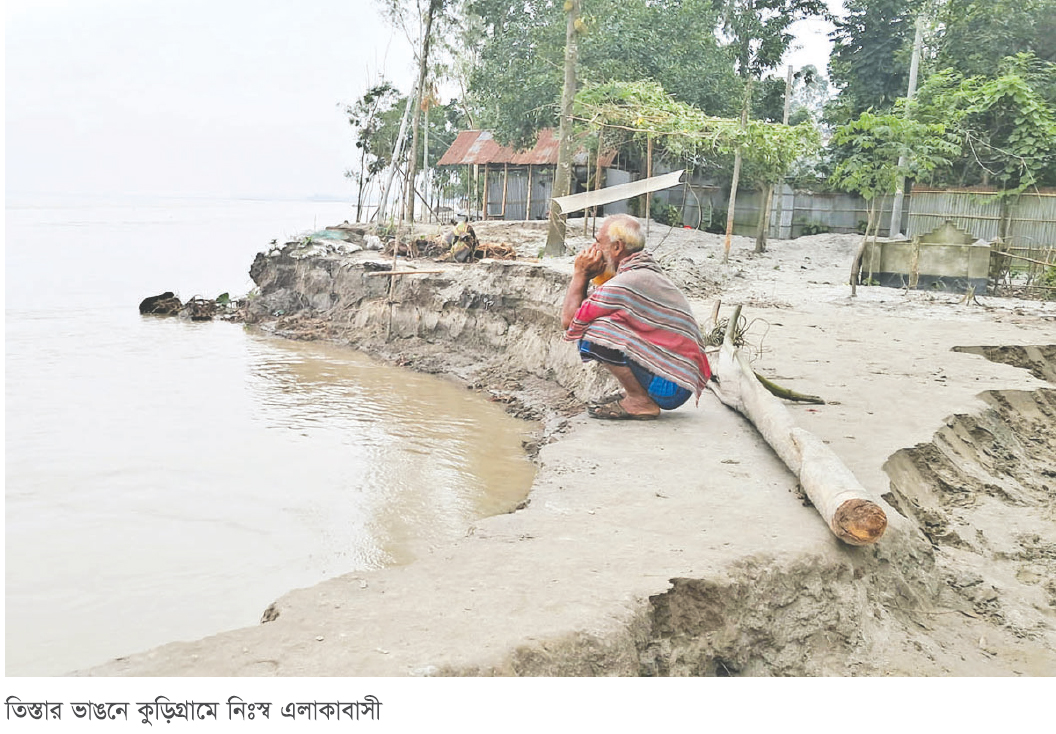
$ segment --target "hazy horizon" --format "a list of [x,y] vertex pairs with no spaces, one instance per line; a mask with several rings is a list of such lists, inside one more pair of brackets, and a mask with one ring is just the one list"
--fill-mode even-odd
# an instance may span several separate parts
[[[143,196],[355,200],[355,185],[342,174],[356,162],[354,136],[340,107],[355,102],[381,75],[406,91],[414,80],[413,55],[405,37],[382,18],[376,0],[317,0],[310,4],[281,0],[263,5],[242,0],[9,0],[5,8],[5,191],[7,199],[40,196]],[[800,41],[809,47],[788,53],[789,63],[825,65],[828,24],[811,20],[798,25]]]

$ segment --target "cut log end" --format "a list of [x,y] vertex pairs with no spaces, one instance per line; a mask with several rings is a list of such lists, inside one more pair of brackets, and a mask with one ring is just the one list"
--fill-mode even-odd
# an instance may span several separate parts
[[831,523],[831,528],[840,539],[848,544],[860,546],[875,543],[883,534],[887,525],[887,519],[883,510],[876,504],[870,501],[862,499],[852,499],[841,504],[834,514]]

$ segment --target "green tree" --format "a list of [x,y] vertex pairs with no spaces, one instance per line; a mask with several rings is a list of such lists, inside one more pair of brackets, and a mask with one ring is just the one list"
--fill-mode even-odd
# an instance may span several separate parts
[[939,26],[935,69],[952,68],[966,76],[992,76],[1005,57],[1012,53],[1031,53],[1041,61],[1056,62],[1056,0],[947,0],[940,8],[938,16]]
[[[829,96],[827,79],[819,73],[815,66],[807,65],[794,72],[793,77],[789,124],[793,125],[810,120],[818,121],[821,117],[825,102]],[[761,80],[754,90],[751,108],[756,118],[772,122],[783,121],[786,80],[784,76],[773,76]]]
[[658,153],[674,160],[695,160],[722,157],[728,160],[738,149],[744,152],[746,177],[761,183],[780,181],[799,157],[812,155],[820,147],[820,138],[816,127],[810,122],[793,126],[750,120],[743,124],[737,119],[715,117],[676,100],[654,82],[614,83],[585,87],[576,97],[576,115],[590,121],[591,125],[605,128],[605,141],[632,141],[639,145],[651,137]]
[[[719,115],[737,108],[737,83],[728,55],[720,47],[714,32],[719,14],[709,0],[591,0],[585,5],[579,34],[577,76],[586,84],[618,80],[654,79],[678,99]],[[468,99],[476,122],[483,128],[492,130],[500,141],[524,147],[533,141],[538,129],[556,126],[563,79],[566,20],[564,5],[560,0],[525,0],[514,4],[505,0],[468,0],[467,7],[484,30],[477,46],[467,50],[480,60],[469,76]]]
[[886,110],[891,108],[897,99],[906,95],[915,20],[922,7],[922,0],[846,0],[846,15],[834,20],[834,45],[829,64],[831,81],[841,89],[840,94],[828,111],[828,117],[835,125],[848,122],[867,109]]
[[823,0],[712,0],[713,5],[718,9],[721,29],[725,37],[725,45],[732,55],[738,75],[743,79],[760,79],[762,75],[778,66],[794,38],[791,28],[792,24],[800,20],[827,15],[827,6]]
[[[357,206],[362,207],[371,199],[372,186],[380,173],[391,165],[407,99],[386,81],[373,85],[355,104],[343,106],[350,125],[354,130],[356,148],[361,152],[358,168],[347,170],[345,176],[358,182]],[[437,189],[449,193],[465,190],[461,171],[456,167],[449,169],[437,169],[435,165],[466,123],[459,101],[455,99],[444,105],[433,105],[428,118],[428,125],[430,145],[428,152],[430,172]],[[405,129],[404,144],[409,145],[412,133]]]
[[[763,74],[777,66],[795,36],[789,30],[794,21],[827,14],[825,3],[820,0],[712,0],[721,13],[721,27],[726,37],[727,46],[734,58],[737,71],[744,85],[741,110],[741,128],[745,130],[749,116],[754,83],[761,79]],[[735,217],[736,200],[744,154],[742,147],[737,145],[735,151],[727,219],[724,255],[724,262],[728,259]],[[764,242],[764,238],[758,237],[756,249],[760,252]],[[760,213],[760,220],[765,216],[765,206]]]
[[900,177],[920,178],[949,163],[960,151],[956,136],[948,132],[943,124],[930,124],[907,118],[899,114],[876,114],[864,111],[858,118],[836,129],[831,142],[844,148],[845,155],[836,167],[832,178],[842,189],[860,194],[869,204],[866,231],[853,262],[851,276],[852,296],[855,295],[863,252],[870,235],[875,239],[878,228],[877,197],[894,191]]
[[357,185],[357,201],[356,222],[360,221],[367,190],[379,173],[389,165],[399,123],[399,111],[395,112],[395,128],[390,129],[394,114],[400,100],[398,91],[387,81],[382,80],[368,89],[354,104],[343,106],[349,124],[355,131],[355,146],[360,154],[358,167],[345,172],[346,177],[353,179]]
[[942,122],[961,139],[963,154],[956,162],[949,181],[958,184],[994,184],[1004,191],[1015,194],[1035,185],[1056,185],[1056,102],[1045,98],[1043,91],[1056,87],[1056,64],[1039,60],[1032,55],[1025,53],[1003,59],[996,74],[968,76],[950,68],[933,75],[921,89],[916,110],[919,120]]

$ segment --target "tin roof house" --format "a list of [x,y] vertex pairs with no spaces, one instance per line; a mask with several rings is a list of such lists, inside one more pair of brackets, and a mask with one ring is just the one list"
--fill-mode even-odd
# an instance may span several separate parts
[[[464,196],[471,214],[486,219],[519,220],[543,220],[548,216],[558,152],[558,137],[553,129],[540,130],[534,147],[520,151],[499,144],[489,131],[462,131],[438,162],[437,166],[466,166],[471,169],[466,179],[470,184]],[[581,148],[573,156],[573,170],[572,193],[585,191],[588,184],[593,188],[598,183],[594,170],[600,163]],[[602,186],[628,182],[633,174],[615,167],[616,151],[601,154]],[[606,205],[606,215],[625,211],[626,202]]]

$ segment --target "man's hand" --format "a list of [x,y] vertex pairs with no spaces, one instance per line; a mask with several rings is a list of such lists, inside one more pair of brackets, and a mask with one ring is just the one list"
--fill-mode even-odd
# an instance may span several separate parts
[[603,255],[595,243],[590,246],[576,255],[574,262],[574,270],[577,275],[581,275],[588,280],[602,274],[606,269],[606,263]]
[[587,297],[588,286],[590,279],[602,273],[607,269],[604,257],[597,245],[593,244],[576,255],[574,262],[574,272],[565,297],[562,308],[562,325],[564,329],[568,328],[580,306]]

